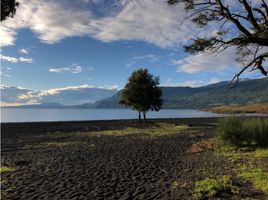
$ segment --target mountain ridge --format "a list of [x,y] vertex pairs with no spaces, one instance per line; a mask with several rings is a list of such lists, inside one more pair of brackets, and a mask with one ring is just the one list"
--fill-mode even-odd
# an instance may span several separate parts
[[[179,109],[183,108],[192,109],[199,109],[225,105],[243,105],[259,103],[268,103],[268,78],[263,78],[261,79],[248,79],[240,81],[238,85],[234,88],[228,89],[230,83],[229,81],[225,81],[195,88],[189,87],[171,87],[163,86],[162,90],[163,108],[168,109]],[[110,97],[99,100],[94,103],[87,103],[76,105],[69,106],[61,104],[57,102],[49,102],[40,104],[17,106],[19,108],[126,108],[126,107],[118,103],[120,98],[121,90],[114,95]]]
[[[196,88],[188,87],[162,87],[163,108],[190,108],[197,109],[215,106],[224,105],[242,105],[256,103],[264,103],[268,102],[268,78],[263,78],[261,79],[249,79],[241,81],[235,88],[229,89],[228,88],[230,81],[225,81]],[[97,101],[94,106],[96,108],[121,108],[125,107],[118,103],[120,98],[120,90],[117,94],[111,97]],[[88,105],[84,105],[85,107]]]

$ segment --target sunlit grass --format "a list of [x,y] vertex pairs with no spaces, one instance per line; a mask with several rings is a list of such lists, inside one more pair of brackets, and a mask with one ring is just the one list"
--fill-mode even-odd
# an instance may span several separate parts
[[77,142],[79,141],[68,141],[64,142],[58,141],[54,141],[56,142],[48,142],[40,143],[36,144],[26,145],[22,148],[26,149],[30,149],[47,148],[54,147],[59,148],[63,148],[71,146],[81,145],[82,144],[87,145],[91,148],[96,146],[93,144],[89,144],[85,141]]
[[254,152],[254,157],[261,158],[268,158],[268,148],[264,148],[262,149],[258,149],[255,151]]
[[3,166],[0,167],[0,172],[10,172],[15,171],[15,168],[11,167]]
[[119,130],[109,130],[97,131],[85,133],[83,134],[86,134],[90,136],[99,136],[103,135],[110,136],[119,136],[132,135],[136,134],[139,135],[152,136],[156,137],[161,136],[178,133],[189,128],[189,126],[187,125],[180,125],[169,123],[158,123],[154,126],[149,128],[134,128],[130,127],[125,129]]
[[217,146],[215,153],[219,156],[224,156],[233,163],[236,168],[235,170],[238,176],[243,178],[248,181],[252,182],[253,186],[257,189],[268,195],[268,169],[264,166],[267,166],[268,160],[268,148],[243,147],[238,147],[228,144],[224,143],[218,138],[214,138],[208,141],[215,143]]
[[187,184],[184,182],[177,180],[178,181],[173,181],[171,185],[171,190],[178,190],[183,189],[187,187]]
[[231,180],[228,176],[219,176],[215,178],[209,178],[202,180],[198,181],[195,183],[194,196],[197,196],[195,197],[200,198],[204,196],[215,197],[221,194],[222,193],[229,193],[233,194],[237,192],[237,187],[234,186]]
[[247,180],[251,181],[253,183],[254,187],[260,190],[266,194],[268,195],[268,171],[264,171],[263,169],[258,168],[248,169],[246,168],[243,170],[240,169],[241,173],[240,171],[239,175]]
[[50,143],[45,143],[44,146],[49,147],[64,147],[75,143],[71,142],[48,142]]
[[268,113],[268,104],[266,103],[262,103],[264,104],[253,104],[249,105],[235,106],[223,106],[215,107],[207,109],[206,110],[219,113]]

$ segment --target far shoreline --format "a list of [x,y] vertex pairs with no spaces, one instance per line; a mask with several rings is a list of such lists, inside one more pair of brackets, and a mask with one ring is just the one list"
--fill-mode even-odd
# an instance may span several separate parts
[[[25,124],[25,125],[30,124],[38,124],[42,125],[43,124],[45,125],[50,124],[52,125],[57,124],[61,125],[68,124],[75,124],[73,125],[80,124],[85,124],[83,123],[89,124],[93,124],[112,123],[124,123],[128,124],[130,123],[134,124],[138,124],[138,119],[134,118],[132,119],[117,119],[97,120],[77,120],[57,121],[42,121],[22,122],[1,122],[1,125],[14,124],[22,125]],[[186,122],[184,123],[191,122],[200,122],[201,124],[207,122],[213,122],[225,117],[226,116],[221,116],[223,117],[209,117],[183,118],[150,118],[146,120],[148,120],[146,123],[142,122],[141,124],[151,123],[162,122],[175,122],[173,121],[180,122]]]

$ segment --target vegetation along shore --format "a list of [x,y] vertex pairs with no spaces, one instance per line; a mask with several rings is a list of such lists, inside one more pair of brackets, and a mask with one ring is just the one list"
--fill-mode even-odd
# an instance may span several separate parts
[[268,114],[268,105],[267,103],[264,103],[260,104],[252,104],[248,105],[226,106],[220,106],[204,109],[202,110],[209,111],[217,113],[263,113]]

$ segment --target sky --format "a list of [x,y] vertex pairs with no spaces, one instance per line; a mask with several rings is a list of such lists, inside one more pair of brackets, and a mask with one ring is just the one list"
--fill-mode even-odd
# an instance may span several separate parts
[[[10,103],[19,102],[18,98],[24,100],[20,103],[31,103],[39,101],[32,98],[34,92],[39,97],[58,91],[81,90],[92,88],[111,90],[119,90],[123,88],[128,78],[135,69],[146,68],[155,76],[160,76],[161,86],[184,86],[197,87],[225,80],[230,80],[240,69],[241,65],[235,62],[235,49],[230,49],[218,55],[204,54],[191,55],[184,52],[182,46],[188,43],[191,39],[202,36],[209,36],[217,30],[217,24],[212,24],[204,29],[199,28],[185,19],[186,15],[182,5],[168,6],[164,0],[136,0],[132,1],[126,0],[42,0],[19,0],[20,5],[14,18],[10,18],[2,22],[0,31],[1,45],[1,88],[12,88],[13,93],[18,89],[17,100],[10,101]],[[260,76],[255,73],[251,73],[246,76],[253,79]],[[2,99],[2,102],[8,103]]]

